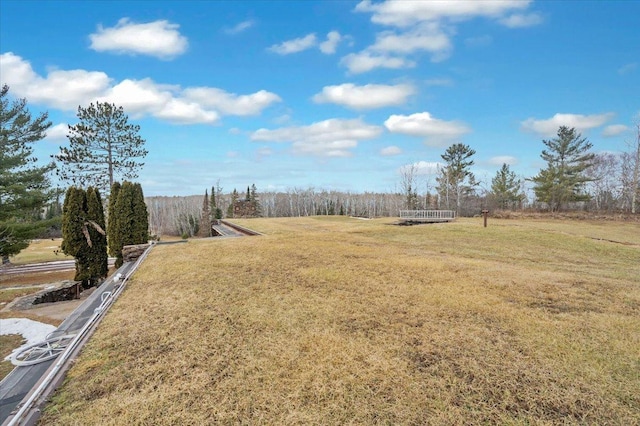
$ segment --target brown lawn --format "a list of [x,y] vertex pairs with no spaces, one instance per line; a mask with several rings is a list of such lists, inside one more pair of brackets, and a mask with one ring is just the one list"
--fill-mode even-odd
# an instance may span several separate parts
[[192,240],[187,244],[155,247],[89,342],[62,387],[45,410],[44,424],[347,424],[638,424],[640,405],[640,231],[639,223],[526,220],[492,220],[482,229],[481,219],[461,219],[454,223],[406,227],[390,226],[391,220],[358,220],[341,217],[245,220],[238,223],[267,234],[256,238]]

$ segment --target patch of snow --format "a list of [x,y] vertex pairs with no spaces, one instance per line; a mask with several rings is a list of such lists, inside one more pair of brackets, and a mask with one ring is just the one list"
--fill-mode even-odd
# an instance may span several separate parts
[[18,334],[23,336],[27,341],[24,345],[14,350],[11,355],[7,356],[4,360],[10,360],[12,355],[20,351],[25,347],[45,340],[47,335],[56,330],[56,327],[51,325],[23,318],[10,318],[8,319],[0,319],[0,335]]

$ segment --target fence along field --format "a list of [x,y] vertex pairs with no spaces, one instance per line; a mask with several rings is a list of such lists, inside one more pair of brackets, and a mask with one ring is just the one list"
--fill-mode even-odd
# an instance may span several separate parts
[[637,424],[640,407],[640,229],[637,223],[593,223],[582,221],[491,220],[485,229],[479,219],[460,219],[452,223],[408,227],[392,226],[390,219],[360,220],[338,217],[237,220],[265,236],[219,240],[192,240],[188,244],[156,247],[105,319],[45,411],[43,424],[210,424],[214,422],[254,424],[553,424]]

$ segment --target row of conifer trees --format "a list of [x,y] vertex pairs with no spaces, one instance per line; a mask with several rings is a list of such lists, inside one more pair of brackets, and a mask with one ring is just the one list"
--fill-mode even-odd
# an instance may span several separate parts
[[148,239],[148,215],[141,184],[126,181],[121,184],[117,182],[112,186],[108,205],[108,223],[107,223],[99,190],[92,186],[86,190],[76,187],[71,187],[67,190],[63,207],[62,229],[63,239],[61,249],[65,254],[73,256],[76,261],[76,274],[74,279],[81,282],[84,288],[98,285],[108,274],[108,254],[116,258],[116,267],[120,267],[123,262],[122,248],[126,245],[147,243]]

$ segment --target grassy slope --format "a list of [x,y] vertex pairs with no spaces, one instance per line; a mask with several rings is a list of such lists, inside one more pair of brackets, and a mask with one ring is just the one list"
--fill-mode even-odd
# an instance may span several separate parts
[[[45,413],[44,424],[202,424],[214,422],[264,424],[431,424],[507,423],[516,424],[593,423],[635,424],[640,410],[640,229],[638,224],[493,220],[485,230],[478,220],[414,227],[394,227],[386,220],[365,221],[337,217],[243,221],[244,225],[268,234],[262,237],[193,241],[185,245],[157,246],[103,322]],[[606,235],[627,245],[598,240]]]
[[58,238],[59,239],[45,239],[32,241],[28,247],[15,256],[10,259],[13,264],[18,265],[33,263],[47,262],[50,261],[71,260],[74,258],[63,254],[60,250],[62,239]]
[[69,271],[60,271],[37,273],[15,274],[6,274],[0,277],[0,293],[4,291],[12,291],[7,289],[19,287],[28,287],[36,285],[53,283],[58,281],[73,280],[75,273],[74,269]]
[[11,354],[14,348],[16,348],[23,344],[25,340],[21,335],[13,334],[8,335],[0,335],[0,381],[13,370],[14,366],[10,361],[4,361],[4,358]]

